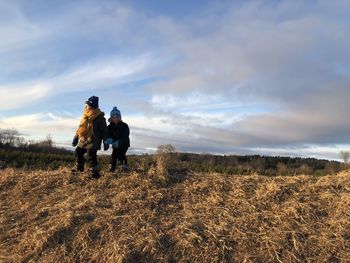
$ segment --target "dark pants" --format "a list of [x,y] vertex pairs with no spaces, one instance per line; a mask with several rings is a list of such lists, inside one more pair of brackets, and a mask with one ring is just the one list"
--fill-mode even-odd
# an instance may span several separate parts
[[85,160],[84,156],[87,152],[87,161],[91,168],[95,167],[98,165],[97,156],[97,150],[91,149],[87,149],[79,147],[76,147],[75,152],[76,163],[78,167],[83,169],[84,168]]
[[124,164],[127,165],[127,162],[126,153],[128,149],[128,147],[120,147],[116,149],[113,149],[111,157],[111,163],[110,161],[111,167],[116,167],[117,160],[119,164],[120,165]]

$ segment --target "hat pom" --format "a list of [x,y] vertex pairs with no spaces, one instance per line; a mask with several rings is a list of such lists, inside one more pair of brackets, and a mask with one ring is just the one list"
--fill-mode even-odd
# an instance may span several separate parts
[[121,113],[119,109],[115,106],[116,107],[113,107],[112,111],[110,113],[110,117],[114,117],[115,116],[120,118],[121,117]]

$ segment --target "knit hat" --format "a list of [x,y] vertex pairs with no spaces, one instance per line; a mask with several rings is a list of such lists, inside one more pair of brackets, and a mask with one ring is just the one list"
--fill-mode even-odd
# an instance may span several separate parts
[[115,106],[115,108],[114,106],[111,112],[110,111],[110,116],[111,118],[115,116],[121,118],[121,113],[119,109]]
[[84,103],[95,109],[98,108],[98,104],[99,98],[95,96],[92,96]]

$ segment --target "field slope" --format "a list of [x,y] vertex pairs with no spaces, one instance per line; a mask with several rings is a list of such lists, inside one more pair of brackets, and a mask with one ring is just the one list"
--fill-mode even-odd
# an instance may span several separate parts
[[231,176],[219,174],[180,173],[161,176],[154,171],[147,174],[137,173],[118,175],[105,174],[100,180],[88,180],[85,175],[71,176],[67,168],[54,171],[40,171],[26,172],[22,170],[8,169],[0,170],[0,262],[350,262],[350,173],[319,177],[305,176],[287,177]]

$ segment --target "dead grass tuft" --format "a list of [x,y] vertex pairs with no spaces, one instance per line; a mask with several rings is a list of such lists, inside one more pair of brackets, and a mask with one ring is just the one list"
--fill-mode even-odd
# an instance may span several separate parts
[[350,173],[342,173],[335,176],[314,177],[310,176],[284,177],[230,176],[219,174],[172,174],[160,167],[156,167],[147,174],[133,172],[116,177],[107,174],[98,180],[88,180],[84,174],[72,177],[66,167],[56,171],[35,171],[30,173],[20,170],[8,169],[0,170],[0,262],[7,262],[350,262]]

